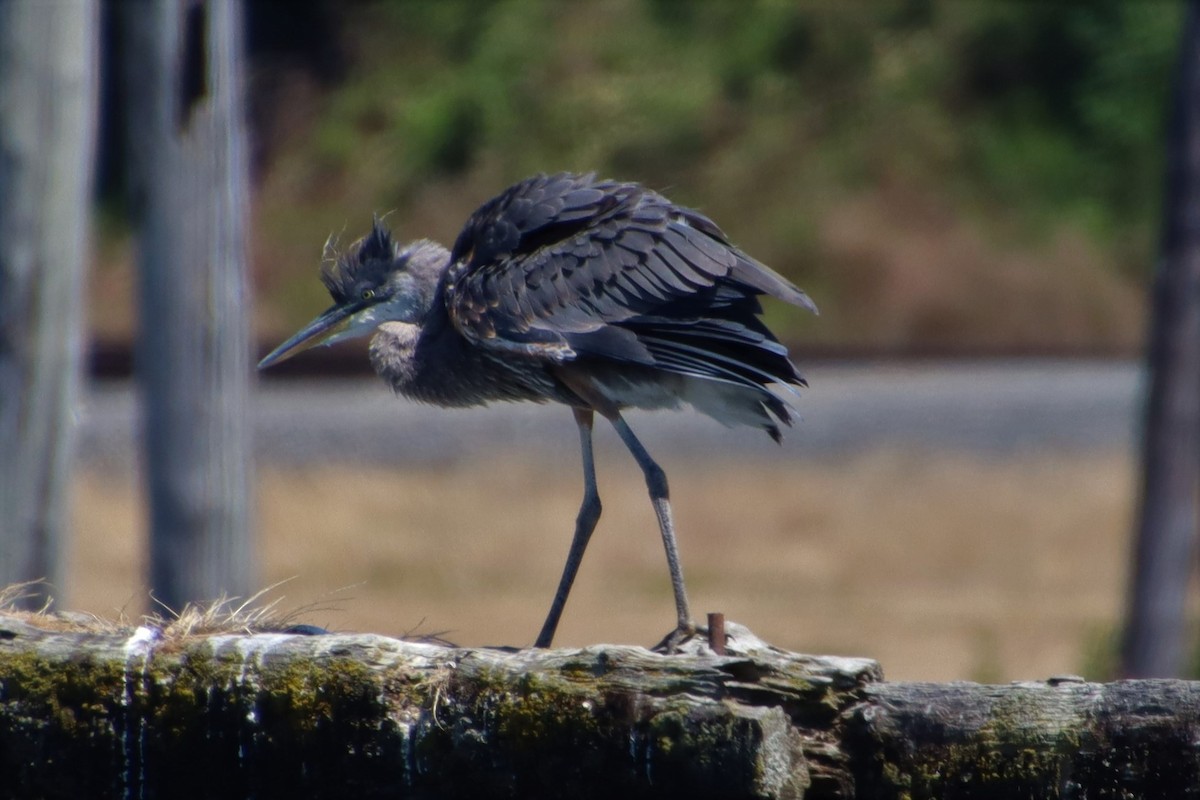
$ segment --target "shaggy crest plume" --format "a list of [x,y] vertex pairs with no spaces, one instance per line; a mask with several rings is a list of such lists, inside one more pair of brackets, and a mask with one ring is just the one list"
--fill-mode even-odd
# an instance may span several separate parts
[[331,236],[325,245],[320,278],[336,304],[340,304],[353,300],[364,285],[374,287],[381,284],[390,270],[392,262],[398,255],[398,249],[389,231],[383,224],[380,218],[375,216],[370,233],[350,245],[346,250],[338,252],[336,239]]

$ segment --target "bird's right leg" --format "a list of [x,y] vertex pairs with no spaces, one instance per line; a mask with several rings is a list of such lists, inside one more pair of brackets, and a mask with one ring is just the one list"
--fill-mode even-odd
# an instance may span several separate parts
[[674,530],[674,524],[669,498],[669,491],[665,473],[649,454],[620,414],[608,415],[618,434],[642,470],[659,525],[668,563],[677,612],[677,627],[661,644],[661,648],[667,652],[674,652],[678,646],[695,634],[697,629],[691,619]]
[[601,514],[602,507],[597,488],[593,455],[592,437],[594,414],[592,410],[575,408],[574,415],[579,430],[584,478],[584,495],[577,518],[575,531],[561,579],[549,612],[535,644],[539,648],[550,647],[568,596],[583,557],[584,552]]

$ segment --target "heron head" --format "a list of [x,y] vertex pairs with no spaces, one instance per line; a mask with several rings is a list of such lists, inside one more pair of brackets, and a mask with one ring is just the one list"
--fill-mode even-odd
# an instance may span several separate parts
[[420,321],[431,306],[438,279],[448,262],[448,253],[442,246],[427,240],[421,240],[402,246],[394,242],[388,230],[376,216],[370,233],[340,253],[332,239],[326,242],[321,278],[333,300],[333,305],[262,359],[257,366],[262,369],[283,361],[304,350],[370,334],[383,322],[396,321],[413,323]]

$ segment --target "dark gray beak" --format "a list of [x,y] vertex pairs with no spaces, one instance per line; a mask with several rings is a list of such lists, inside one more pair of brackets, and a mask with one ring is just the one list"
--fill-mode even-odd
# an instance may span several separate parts
[[331,344],[344,338],[354,314],[361,310],[359,303],[342,306],[334,306],[330,308],[272,351],[258,363],[258,369],[261,370],[286,360],[296,354],[315,346]]

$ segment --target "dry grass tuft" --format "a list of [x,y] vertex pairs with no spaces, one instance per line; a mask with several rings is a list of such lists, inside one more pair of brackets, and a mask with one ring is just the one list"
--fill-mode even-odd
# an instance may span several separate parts
[[45,582],[41,580],[36,580],[12,584],[5,587],[0,587],[0,612],[9,613],[29,613],[42,614],[47,613],[53,601],[48,598],[43,606],[39,611],[29,612],[19,608],[23,600],[37,596],[38,592],[32,590],[36,587],[44,586]]
[[161,630],[164,637],[173,639],[206,634],[246,634],[284,630],[303,614],[304,608],[282,613],[279,609],[282,596],[266,602],[265,596],[284,582],[280,582],[265,588],[246,598],[223,596],[206,605],[189,604],[176,612],[156,598],[151,598],[161,609],[143,617],[145,625]]
[[248,634],[285,631],[305,615],[330,608],[323,603],[312,603],[286,612],[279,609],[283,596],[265,602],[266,595],[278,588],[283,581],[267,587],[244,600],[237,597],[222,597],[206,605],[188,604],[178,611],[173,610],[151,595],[150,600],[158,605],[160,609],[141,616],[135,624],[122,609],[111,619],[93,613],[72,611],[51,611],[52,599],[39,609],[31,611],[17,608],[19,601],[32,595],[29,587],[41,585],[41,580],[0,587],[0,615],[21,620],[46,630],[80,632],[111,633],[129,632],[139,624],[157,630],[162,639],[175,640],[192,636],[219,634]]
[[41,593],[32,591],[34,587],[46,586],[46,581],[34,580],[0,587],[0,616],[21,621],[45,630],[68,632],[81,632],[108,633],[117,632],[125,627],[118,622],[108,620],[86,612],[52,611],[53,598],[48,598],[40,608],[32,610],[25,608],[22,601]]

